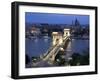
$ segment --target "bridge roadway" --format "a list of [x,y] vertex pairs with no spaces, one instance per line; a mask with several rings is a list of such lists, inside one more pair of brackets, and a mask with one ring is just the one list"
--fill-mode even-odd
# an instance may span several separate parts
[[61,47],[63,47],[63,44],[64,46],[69,37],[63,37],[63,42],[60,46],[59,43],[56,44],[53,49],[49,50],[51,52],[48,53],[47,51],[48,55],[47,53],[46,55],[43,59],[45,62],[47,60],[54,55],[55,56],[56,56],[58,52],[59,52]]
[[57,54],[58,50],[59,52],[60,45],[58,43],[47,55],[47,56],[42,59],[45,61],[47,60],[51,57],[53,57],[51,56]]
[[59,52],[61,47],[63,47],[63,46],[69,38],[70,37],[63,37],[63,42],[60,46],[58,42],[55,46],[50,47],[50,49],[45,53],[43,57],[41,57],[41,60],[39,62],[35,63],[35,66],[42,66],[40,65],[44,64],[44,62],[48,62],[50,59],[50,57],[51,59],[53,55],[55,57],[58,53]]

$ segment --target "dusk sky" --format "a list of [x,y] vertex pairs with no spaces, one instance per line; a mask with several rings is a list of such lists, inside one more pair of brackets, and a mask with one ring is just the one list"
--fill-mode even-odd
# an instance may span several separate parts
[[89,16],[87,15],[73,15],[65,14],[61,14],[47,13],[36,13],[30,12],[26,12],[25,15],[25,22],[30,23],[42,23],[55,24],[72,24],[72,21],[75,21],[76,18],[80,23],[80,24],[85,25],[85,24],[89,24]]

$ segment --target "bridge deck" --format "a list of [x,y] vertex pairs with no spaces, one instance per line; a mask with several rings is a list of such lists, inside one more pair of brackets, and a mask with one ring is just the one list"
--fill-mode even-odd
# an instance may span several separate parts
[[[66,41],[70,38],[66,37],[63,37],[63,42],[60,46],[58,42],[55,46],[51,46],[41,59],[39,62],[35,63],[32,64],[35,66],[41,66],[41,67],[45,65],[46,63],[47,65],[47,63],[53,55],[55,57],[58,53],[59,52],[61,47],[63,47],[64,44],[65,46]],[[47,66],[49,66],[48,64]]]
[[53,47],[51,48],[53,49],[49,49],[49,53],[47,50],[46,55],[43,59],[43,60],[47,60],[53,55],[55,55],[56,56],[58,52],[59,52],[61,47],[63,47],[63,44],[64,46],[69,37],[63,37],[63,42],[60,46],[58,43]]

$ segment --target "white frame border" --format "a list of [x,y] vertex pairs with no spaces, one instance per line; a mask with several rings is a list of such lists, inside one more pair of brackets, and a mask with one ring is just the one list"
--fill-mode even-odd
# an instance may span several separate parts
[[[25,75],[23,76],[28,75],[35,75],[50,74],[54,74],[65,73],[69,73],[84,72],[95,71],[95,23],[96,25],[95,20],[95,10],[81,9],[65,8],[46,7],[34,6],[21,6],[23,5],[19,6],[19,75],[21,76]],[[61,67],[56,67],[40,68],[28,68],[30,69],[25,68],[25,12],[32,12],[51,13],[66,14],[80,14],[89,15],[90,17],[90,65],[88,66],[73,66],[69,67],[71,66]]]

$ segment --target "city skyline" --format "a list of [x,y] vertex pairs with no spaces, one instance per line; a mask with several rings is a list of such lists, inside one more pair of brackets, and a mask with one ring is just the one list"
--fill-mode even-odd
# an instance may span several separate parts
[[81,25],[85,25],[88,24],[89,26],[89,16],[87,15],[74,15],[70,14],[72,15],[66,14],[61,14],[47,13],[36,13],[30,12],[26,12],[25,15],[25,22],[28,23],[41,23],[54,24],[73,24],[74,23],[76,19],[80,22]]

